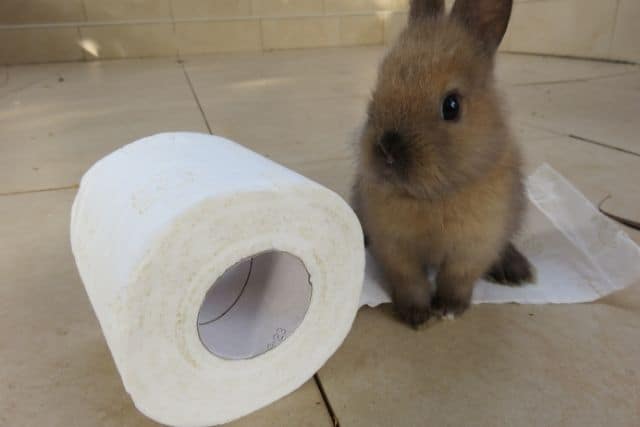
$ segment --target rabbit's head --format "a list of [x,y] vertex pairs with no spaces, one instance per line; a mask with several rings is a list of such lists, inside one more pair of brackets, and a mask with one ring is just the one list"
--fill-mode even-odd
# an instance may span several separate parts
[[487,171],[504,151],[509,137],[502,113],[502,102],[494,87],[493,69],[495,53],[505,33],[511,12],[512,0],[456,0],[450,15],[445,14],[443,0],[412,0],[408,25],[381,64],[377,84],[373,92],[360,142],[361,175],[372,183],[392,186],[399,191],[416,198],[433,198],[457,189]]

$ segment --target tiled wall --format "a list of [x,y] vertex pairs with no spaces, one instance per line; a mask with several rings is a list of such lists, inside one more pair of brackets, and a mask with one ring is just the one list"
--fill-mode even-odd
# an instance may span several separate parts
[[[377,44],[392,41],[405,25],[408,0],[0,0],[0,64],[156,56],[173,56],[212,52]],[[517,0],[512,23],[502,49],[514,51],[640,61],[640,0]]]

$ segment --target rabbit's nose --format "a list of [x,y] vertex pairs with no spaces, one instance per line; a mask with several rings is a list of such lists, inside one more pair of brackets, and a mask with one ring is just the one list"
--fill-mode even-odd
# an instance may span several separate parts
[[382,155],[384,156],[386,164],[390,166],[396,162],[397,158],[396,158],[404,143],[402,136],[396,131],[385,131],[382,136],[378,141],[377,145]]

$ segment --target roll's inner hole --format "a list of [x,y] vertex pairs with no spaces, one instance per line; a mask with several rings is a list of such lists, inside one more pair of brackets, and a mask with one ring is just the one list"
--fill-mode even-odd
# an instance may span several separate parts
[[207,350],[220,357],[228,359],[248,359],[275,348],[291,335],[303,320],[310,303],[312,289],[308,272],[300,259],[286,252],[270,251],[253,256],[234,265],[218,278],[206,295],[198,315],[197,326],[200,339]]

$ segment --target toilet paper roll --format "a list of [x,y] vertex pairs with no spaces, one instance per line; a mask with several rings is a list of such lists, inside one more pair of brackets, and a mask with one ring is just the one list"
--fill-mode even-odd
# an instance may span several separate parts
[[201,134],[171,133],[145,138],[114,152],[95,164],[84,176],[72,209],[71,242],[77,266],[125,387],[139,410],[160,423],[179,426],[204,426],[227,422],[253,411],[293,391],[311,377],[340,345],[350,328],[358,308],[365,262],[362,232],[354,213],[337,194],[226,139]]

